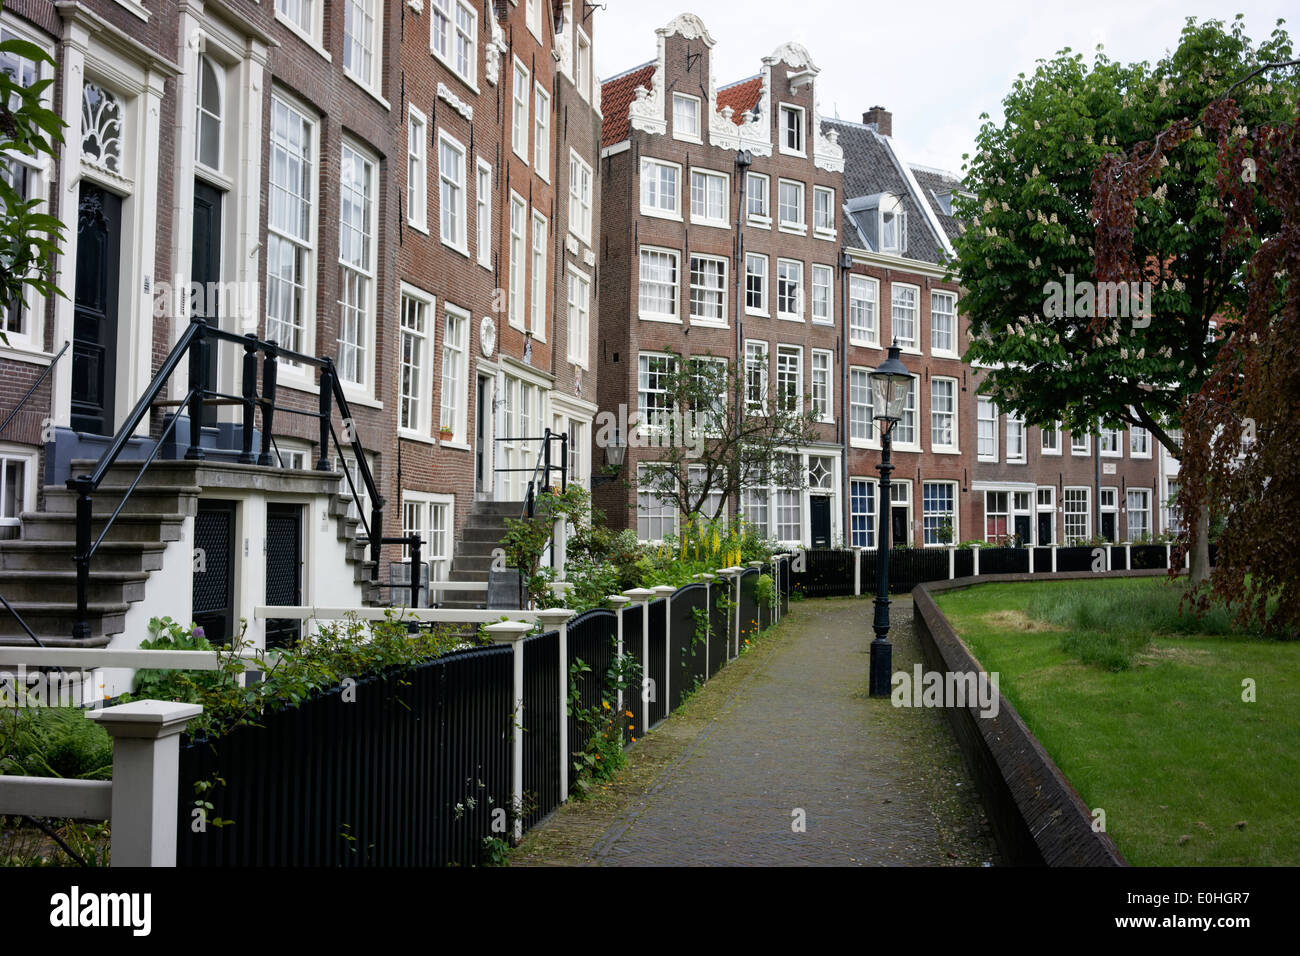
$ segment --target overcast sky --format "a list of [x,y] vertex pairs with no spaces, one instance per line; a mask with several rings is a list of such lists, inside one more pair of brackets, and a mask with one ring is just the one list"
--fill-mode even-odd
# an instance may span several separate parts
[[713,49],[714,74],[719,85],[759,73],[762,59],[787,39],[803,43],[820,69],[817,88],[821,114],[860,122],[863,110],[880,104],[893,112],[894,139],[909,162],[960,172],[963,154],[971,151],[983,111],[1000,120],[1001,102],[1019,72],[1032,73],[1036,59],[1049,58],[1067,45],[1089,58],[1099,42],[1112,60],[1153,62],[1174,46],[1187,16],[1228,20],[1244,12],[1248,34],[1257,44],[1289,10],[1293,19],[1285,27],[1295,40],[1300,27],[1295,0],[1040,0],[1018,3],[995,0],[930,0],[924,3],[827,0],[679,0],[665,4],[636,0],[607,0],[607,10],[597,11],[596,68],[602,79],[653,59],[657,53],[655,30],[686,10],[700,16],[717,43]]

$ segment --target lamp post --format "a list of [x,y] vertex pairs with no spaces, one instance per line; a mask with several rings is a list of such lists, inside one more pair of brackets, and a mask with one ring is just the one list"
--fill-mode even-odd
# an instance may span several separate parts
[[606,469],[606,474],[592,475],[590,483],[592,488],[614,481],[625,460],[626,445],[616,429],[613,443],[605,447]]
[[881,462],[877,467],[880,473],[880,527],[878,538],[877,580],[873,629],[876,635],[870,646],[869,696],[889,696],[892,665],[892,646],[887,637],[890,628],[889,605],[890,512],[891,508],[890,475],[894,469],[891,460],[892,430],[899,420],[911,385],[911,375],[899,358],[900,350],[895,341],[888,351],[888,357],[871,376],[873,403],[873,418],[880,423],[882,452]]

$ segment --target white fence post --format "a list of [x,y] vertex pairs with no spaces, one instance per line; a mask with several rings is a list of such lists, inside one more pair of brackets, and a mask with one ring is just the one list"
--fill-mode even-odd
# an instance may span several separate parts
[[87,712],[87,717],[99,723],[113,739],[113,764],[110,859],[113,867],[175,867],[179,802],[179,736],[189,721],[203,712],[201,705],[151,700],[143,700]]
[[[704,583],[706,589],[705,612],[705,662],[704,666],[706,681],[708,678],[708,660],[711,625],[711,582],[715,577],[714,573],[702,572],[692,576]],[[695,638],[692,634],[692,644]]]
[[855,585],[854,596],[857,597],[861,596],[861,564],[862,550],[859,548],[854,550],[855,568],[854,572],[855,580]]
[[568,735],[568,662],[567,635],[568,621],[575,615],[572,610],[565,608],[552,608],[539,611],[538,618],[545,630],[555,627],[558,631],[559,703],[560,802],[567,801],[569,768],[570,759]]
[[1125,544],[1126,564],[1126,570],[1130,571],[1133,570],[1131,558],[1131,544]]
[[1171,545],[1167,543],[1166,546],[1166,570],[1170,568],[1172,564]]
[[[613,606],[617,618],[616,657],[621,659],[624,653],[623,611],[625,606],[630,603],[630,599],[620,594],[610,595],[605,599]],[[617,692],[617,702],[618,712],[622,713],[625,705],[623,691],[620,687]]]
[[973,576],[979,576],[980,572],[980,546],[976,545],[972,547],[973,557]]
[[1053,543],[1051,550],[1051,570],[1053,573],[1057,573],[1057,545]]
[[950,581],[955,578],[955,547],[948,547],[948,577]]
[[1034,555],[1035,549],[1032,544],[1028,546],[1028,571],[1031,575],[1035,572]]
[[514,718],[512,729],[512,804],[514,811],[514,841],[517,845],[522,838],[523,772],[524,670],[523,639],[534,628],[533,624],[514,621],[507,621],[486,625],[484,629],[496,644],[508,644],[512,647],[513,666]]

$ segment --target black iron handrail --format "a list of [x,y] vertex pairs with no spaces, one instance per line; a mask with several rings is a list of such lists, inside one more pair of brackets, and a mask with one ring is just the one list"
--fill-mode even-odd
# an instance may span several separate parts
[[[494,468],[494,472],[507,473],[529,472],[530,476],[521,512],[520,519],[531,518],[535,515],[535,494],[539,486],[537,480],[539,472],[542,476],[541,490],[548,493],[551,489],[550,475],[553,470],[558,470],[560,474],[561,491],[567,491],[567,461],[568,435],[564,433],[556,434],[548,427],[541,438],[496,438],[496,442],[525,442],[540,441],[537,460],[533,468]],[[559,441],[561,446],[560,465],[551,465],[551,441]]]
[[[318,358],[280,347],[277,343],[258,339],[255,334],[239,335],[209,326],[202,316],[194,316],[90,473],[67,479],[67,487],[76,493],[76,526],[77,614],[72,636],[83,640],[90,637],[88,605],[90,561],[178,422],[180,413],[173,415],[96,539],[91,541],[93,518],[92,497],[160,396],[183,358],[188,359],[190,388],[178,405],[189,410],[189,443],[183,458],[197,461],[206,458],[200,443],[204,402],[211,398],[243,402],[242,446],[237,461],[246,464],[273,465],[280,454],[272,455],[274,414],[278,410],[312,414],[295,409],[281,409],[275,402],[280,358],[320,368],[319,431],[320,451],[315,470],[333,471],[328,455],[331,437],[341,453],[343,448],[331,421],[335,402],[344,421],[351,422],[351,412],[330,358]],[[242,395],[225,396],[209,387],[208,370],[209,340],[229,342],[243,346]],[[371,550],[371,578],[377,579],[382,536],[384,499],[380,496],[355,429],[350,428],[350,444],[371,503],[370,522],[363,520]],[[262,410],[261,453],[254,455],[252,443],[257,408]],[[359,511],[362,502],[347,467],[343,468]],[[263,355],[260,396],[258,392],[257,353]]]
[[4,596],[0,594],[0,601],[27,634],[38,647],[44,648],[45,646],[22,617],[12,606]]
[[0,426],[0,434],[2,434],[27,401],[35,392],[50,374],[57,363],[70,346],[70,342],[66,342],[11,411]]

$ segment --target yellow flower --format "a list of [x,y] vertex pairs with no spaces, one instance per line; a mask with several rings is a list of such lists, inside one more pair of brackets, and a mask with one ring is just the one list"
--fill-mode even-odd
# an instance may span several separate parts
[[627,729],[631,730],[635,729],[635,725],[633,724],[629,724],[629,728]]
[[608,701],[602,701],[602,705],[606,710],[610,709],[610,705]]
[[631,742],[636,742],[637,740],[637,738],[635,737],[631,737]]
[[634,717],[634,713],[629,710],[625,710],[625,715],[630,718]]

